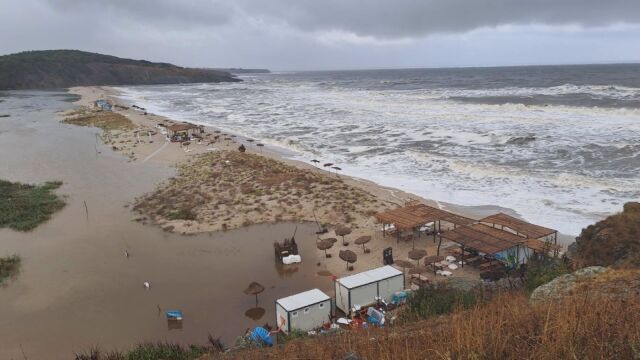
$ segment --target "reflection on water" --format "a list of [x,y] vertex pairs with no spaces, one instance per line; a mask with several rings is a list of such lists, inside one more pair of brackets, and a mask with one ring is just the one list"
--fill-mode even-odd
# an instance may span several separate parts
[[167,329],[171,331],[172,330],[182,330],[183,328],[183,320],[167,319]]
[[266,311],[264,308],[260,307],[254,307],[245,311],[245,316],[255,321],[259,320],[265,315]]
[[[95,130],[62,124],[52,116],[54,112],[70,105],[59,96],[4,97],[3,110],[12,115],[0,122],[0,178],[32,183],[61,179],[64,183],[58,193],[66,195],[67,206],[46,223],[27,234],[0,228],[1,253],[22,255],[22,273],[8,286],[0,289],[0,359],[23,358],[21,347],[30,359],[68,358],[74,353],[100,344],[110,348],[125,348],[143,340],[205,344],[209,333],[229,343],[247,328],[260,325],[257,320],[273,322],[275,299],[316,287],[329,291],[330,284],[316,275],[315,225],[299,223],[296,236],[303,262],[291,267],[274,265],[273,240],[290,237],[295,224],[268,224],[222,233],[182,236],[131,221],[132,214],[125,207],[134,197],[152,189],[154,184],[171,175],[174,170],[150,163],[127,163],[126,159],[99,144],[100,156],[95,156]],[[247,309],[255,306],[255,297],[244,295],[243,288],[252,281],[259,281],[267,289],[259,296],[264,312],[261,316],[255,311],[247,315]],[[180,309],[186,314],[182,324],[169,324],[161,311],[167,309]],[[34,104],[43,111],[34,112],[25,109]],[[148,290],[141,286],[146,280],[152,284]],[[89,211],[88,222],[85,213],[85,200]]]

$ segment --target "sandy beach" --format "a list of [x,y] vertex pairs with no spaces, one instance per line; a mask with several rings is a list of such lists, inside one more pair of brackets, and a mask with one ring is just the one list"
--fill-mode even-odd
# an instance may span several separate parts
[[[122,106],[115,106],[114,111],[131,120],[134,126],[117,133],[117,140],[106,144],[119,147],[116,151],[126,155],[133,164],[148,162],[177,167],[178,175],[160,183],[155,191],[132,200],[131,207],[140,211],[132,215],[137,222],[154,224],[167,231],[182,234],[199,234],[241,228],[253,224],[289,221],[327,225],[329,232],[318,237],[343,239],[335,234],[336,226],[347,225],[352,231],[346,238],[351,244],[345,247],[338,242],[329,252],[335,255],[327,260],[319,249],[314,260],[323,273],[339,276],[347,274],[345,263],[336,256],[340,249],[352,249],[359,257],[355,268],[362,271],[382,265],[382,250],[391,246],[397,259],[406,259],[414,244],[410,242],[398,242],[392,237],[383,237],[380,224],[376,223],[373,214],[400,206],[409,201],[416,200],[432,206],[443,207],[466,217],[477,218],[506,209],[490,206],[472,208],[439,203],[395,189],[384,187],[369,181],[338,174],[329,167],[323,167],[322,159],[318,166],[287,158],[284,150],[267,146],[259,147],[248,139],[207,126],[203,141],[199,143],[192,141],[188,147],[168,142],[158,130],[157,124],[168,125],[178,123],[174,120],[130,107],[136,105],[144,108],[144,104],[130,104],[122,101],[114,89],[105,87],[78,87],[69,90],[82,98],[76,104],[90,108],[96,99],[107,99]],[[282,182],[281,187],[264,187],[272,178],[285,173],[296,180],[302,180],[302,184]],[[431,237],[416,240],[415,246],[427,249],[428,254],[435,255],[437,243]],[[371,252],[364,255],[362,247],[352,242],[360,236],[371,236],[372,240],[365,246]],[[193,211],[194,219],[175,219],[170,215],[183,210]],[[478,277],[475,273],[460,269],[455,276]],[[246,186],[266,192],[257,196],[251,191],[243,190]],[[134,132],[145,133],[156,131],[155,135],[137,137]],[[247,148],[243,155],[237,149],[242,144]],[[445,249],[455,244],[443,242]],[[235,181],[234,187],[224,185]],[[220,136],[218,140],[213,140],[216,135]]]

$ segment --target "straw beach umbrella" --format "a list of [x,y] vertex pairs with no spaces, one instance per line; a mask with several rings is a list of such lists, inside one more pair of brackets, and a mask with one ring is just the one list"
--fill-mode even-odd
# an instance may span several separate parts
[[363,252],[366,253],[367,253],[367,249],[365,248],[365,244],[371,241],[371,236],[361,236],[354,241],[355,244],[364,246],[363,247]]
[[335,164],[331,163],[326,163],[322,166],[325,167],[329,167]]
[[410,269],[409,270],[409,274],[423,274],[431,271],[430,269],[424,266],[418,266]]
[[260,143],[256,144],[256,146],[260,148],[260,152],[262,152],[262,147],[264,147],[264,144]]
[[258,294],[262,293],[265,289],[262,285],[254,281],[250,283],[248,287],[244,290],[244,293],[248,295],[255,295],[256,303],[256,308],[258,304]]
[[403,270],[403,275],[406,277],[405,271],[408,267],[409,269],[414,267],[414,264],[408,261],[404,260],[396,260],[395,262],[394,260],[394,265],[398,265],[397,266],[402,268]]
[[[439,262],[443,261],[445,258],[446,257],[442,256],[432,255],[434,256],[429,256],[424,259],[424,265],[428,267],[428,266],[433,264]],[[436,270],[434,265],[433,270],[434,274],[436,274]]]
[[346,242],[345,241],[345,236],[350,234],[352,231],[350,228],[344,225],[340,225],[336,228],[335,233],[338,236],[342,236],[343,242],[343,246],[346,246],[350,243]]
[[356,262],[357,260],[357,256],[353,251],[349,250],[341,250],[339,253],[339,257],[346,262],[347,266],[347,270],[352,270],[353,268],[350,269],[349,266],[350,262],[352,264]]
[[335,243],[328,239],[322,239],[316,243],[318,249],[324,251],[326,259],[331,257],[331,254],[327,254],[327,250],[331,248],[333,245]]
[[412,260],[413,260],[417,261],[417,265],[419,265],[419,260],[423,258],[427,255],[427,251],[423,249],[415,249],[410,251],[409,250],[408,257]]

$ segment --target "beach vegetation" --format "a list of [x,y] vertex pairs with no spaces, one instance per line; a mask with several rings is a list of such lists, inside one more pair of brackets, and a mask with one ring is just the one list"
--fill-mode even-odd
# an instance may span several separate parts
[[578,267],[595,266],[609,266],[633,268],[640,268],[640,202],[629,202],[624,205],[622,212],[608,217],[583,229],[581,233],[576,239],[575,253],[573,257]]
[[353,224],[362,219],[367,219],[375,212],[385,210],[389,205],[377,203],[374,196],[364,190],[344,183],[342,179],[325,173],[298,168],[279,161],[254,154],[235,151],[217,151],[196,156],[189,162],[179,165],[177,175],[159,186],[156,190],[137,199],[133,210],[150,217],[154,223],[163,224],[168,221],[185,220],[197,220],[202,230],[213,231],[223,229],[222,223],[227,224],[224,228],[231,229],[258,223],[270,223],[284,221],[318,221],[330,224]]
[[456,310],[461,310],[468,309],[475,305],[479,297],[474,290],[466,290],[458,289],[442,284],[440,285],[433,285],[429,287],[424,287],[410,293],[407,299],[406,307],[402,308],[402,317],[404,321],[430,318],[435,316],[453,313]]
[[528,259],[524,276],[524,287],[530,293],[538,287],[547,283],[560,276],[571,272],[571,266],[566,258],[561,258],[537,256],[533,256]]
[[63,184],[59,181],[53,181],[47,182],[41,185],[35,185],[25,184],[0,180],[0,228],[7,227],[20,231],[28,231],[33,229],[42,223],[50,219],[51,215],[64,207],[66,203],[53,191]]
[[134,126],[130,119],[121,114],[109,111],[94,111],[88,108],[79,108],[68,114],[62,122],[65,123],[80,126],[96,127],[101,129],[106,132],[103,136],[104,140],[108,143],[110,138],[118,138],[110,133],[115,130],[122,131],[130,130],[134,128]]
[[222,345],[192,345],[186,346],[178,344],[166,343],[153,343],[150,342],[139,344],[127,351],[106,351],[96,348],[75,355],[75,360],[153,360],[157,359],[168,360],[193,360],[198,359],[207,354],[211,354],[221,349]]
[[19,271],[21,263],[21,258],[17,255],[13,255],[9,256],[0,258],[0,285],[5,285],[6,281],[16,276]]

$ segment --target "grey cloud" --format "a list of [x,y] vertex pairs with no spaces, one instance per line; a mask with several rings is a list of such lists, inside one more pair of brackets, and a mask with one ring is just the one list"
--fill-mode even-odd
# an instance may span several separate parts
[[82,14],[96,21],[111,20],[139,22],[141,26],[151,25],[168,26],[179,28],[190,28],[194,26],[207,26],[211,27],[228,24],[235,13],[233,3],[222,0],[92,0],[46,0],[53,10],[70,14]]
[[510,24],[522,25],[535,24],[561,25],[574,24],[586,27],[603,26],[619,23],[640,23],[640,0],[634,0],[321,0],[273,0],[269,1],[253,0],[239,0],[247,14],[266,17],[283,21],[296,28],[306,31],[342,30],[355,33],[362,36],[372,36],[381,38],[418,37],[436,33],[450,33],[465,32],[479,28]]

